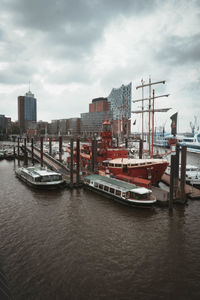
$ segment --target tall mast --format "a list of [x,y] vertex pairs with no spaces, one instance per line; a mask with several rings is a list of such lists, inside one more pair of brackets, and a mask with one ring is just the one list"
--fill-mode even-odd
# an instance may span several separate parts
[[[157,112],[165,112],[169,110],[171,108],[161,109],[155,109],[154,106],[154,102],[155,98],[166,97],[170,96],[168,95],[170,94],[158,96],[156,97],[154,96],[155,92],[154,90],[153,95],[152,99],[151,97],[151,85],[162,84],[160,83],[165,84],[165,81],[151,82],[151,78],[149,76],[149,82],[148,84],[144,84],[142,81],[142,85],[136,87],[136,89],[142,88],[142,91],[144,87],[149,87],[149,98],[144,98],[142,93],[142,99],[140,100],[134,100],[133,103],[137,102],[142,101],[142,111],[132,111],[132,113],[142,113],[142,116],[144,112],[148,112],[149,114],[148,126],[149,142],[149,156],[151,156],[151,149],[152,151],[152,157],[153,155],[153,142],[154,128],[153,130],[154,122],[154,113]],[[149,101],[149,105],[148,110],[144,110],[143,105],[144,100],[147,100]],[[151,137],[151,112],[152,114],[152,141],[151,140],[150,135]],[[153,109],[152,111],[151,105],[151,101],[153,98]],[[151,147],[151,145],[152,146],[152,150]],[[152,143],[152,145],[150,144]]]

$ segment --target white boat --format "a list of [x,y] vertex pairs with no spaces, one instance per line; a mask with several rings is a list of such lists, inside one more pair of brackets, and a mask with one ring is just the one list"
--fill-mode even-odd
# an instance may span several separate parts
[[[186,166],[186,174],[185,178],[186,182],[187,183],[191,185],[198,186],[200,187],[200,169],[196,166],[188,164]],[[170,166],[168,166],[166,170],[166,174],[170,175]],[[181,176],[181,166],[179,166],[179,179]]]
[[199,152],[200,150],[200,132],[196,133],[193,137],[185,137],[187,136],[178,137],[179,141],[179,145],[182,146],[187,146],[187,150],[193,152]]
[[84,178],[84,186],[89,189],[95,192],[103,195],[116,201],[130,206],[141,207],[146,207],[148,208],[153,206],[156,202],[156,198],[152,194],[151,190],[143,187],[139,187],[133,184],[128,183],[123,181],[99,175],[89,175]]
[[18,168],[15,172],[17,177],[19,178],[29,185],[36,188],[49,189],[57,188],[60,187],[64,186],[65,182],[63,179],[61,174],[42,167],[30,167],[24,168],[26,167],[20,167],[22,168]]

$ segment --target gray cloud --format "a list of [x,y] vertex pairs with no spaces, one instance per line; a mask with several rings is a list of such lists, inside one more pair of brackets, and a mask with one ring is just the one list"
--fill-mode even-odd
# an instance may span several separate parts
[[196,34],[194,35],[189,37],[185,37],[171,36],[167,38],[161,46],[159,50],[160,51],[155,52],[155,57],[161,61],[164,61],[171,65],[178,64],[176,65],[181,65],[191,63],[200,63],[200,34]]

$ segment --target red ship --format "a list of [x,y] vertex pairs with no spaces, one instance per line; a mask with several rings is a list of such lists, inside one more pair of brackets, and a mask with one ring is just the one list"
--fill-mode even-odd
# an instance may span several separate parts
[[[168,161],[161,159],[133,159],[128,157],[129,152],[128,149],[121,147],[112,147],[112,135],[111,124],[108,120],[103,123],[103,128],[101,134],[101,140],[102,141],[98,142],[96,154],[97,172],[102,175],[111,174],[109,175],[117,178],[140,186],[151,187],[151,183],[152,184],[156,185],[160,180],[166,169],[168,165]],[[86,168],[91,164],[92,156],[92,147],[91,143],[81,145],[80,157],[81,161],[81,165]]]

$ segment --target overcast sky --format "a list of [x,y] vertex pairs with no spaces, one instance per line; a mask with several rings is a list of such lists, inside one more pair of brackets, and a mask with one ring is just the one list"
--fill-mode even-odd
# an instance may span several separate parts
[[[170,94],[170,97],[156,100],[155,108],[168,107],[173,108],[167,113],[156,113],[156,126],[170,125],[169,118],[173,113],[178,112],[179,131],[190,130],[190,121],[194,121],[194,116],[197,116],[200,124],[200,0],[173,0],[169,1],[157,0],[36,0],[0,0],[0,113],[17,120],[17,97],[28,92],[30,80],[30,89],[37,99],[38,111],[38,120],[49,121],[60,118],[79,117],[81,112],[88,112],[89,104],[94,97],[107,97],[113,87],[117,88],[132,81],[132,100],[141,98],[141,90],[136,90],[136,86],[141,84],[141,78],[147,83],[150,75],[152,81],[167,80],[165,85],[155,85],[155,95]],[[132,130],[139,130],[140,116]],[[141,108],[139,104],[132,104],[132,110]],[[149,92],[147,87],[145,93],[146,98]],[[132,120],[136,119],[133,114]]]

